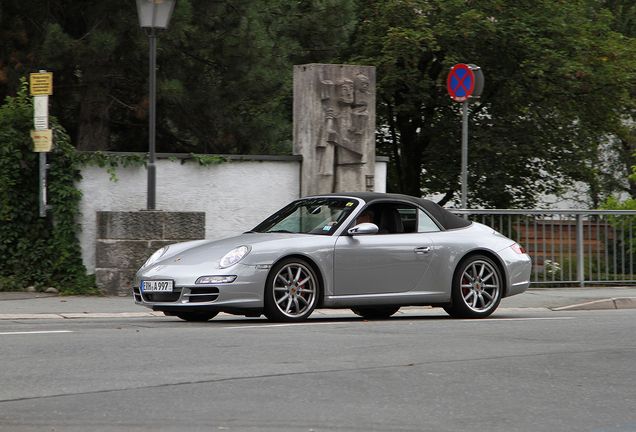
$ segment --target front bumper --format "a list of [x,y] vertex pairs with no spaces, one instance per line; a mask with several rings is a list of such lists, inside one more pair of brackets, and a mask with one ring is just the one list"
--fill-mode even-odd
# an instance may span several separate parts
[[[223,284],[196,284],[192,283],[202,274],[183,276],[183,271],[175,271],[172,275],[169,269],[162,270],[160,274],[153,272],[151,276],[142,271],[137,274],[133,288],[135,303],[155,310],[165,311],[186,310],[203,310],[228,311],[262,309],[264,301],[264,292],[267,270],[258,269],[254,266],[238,266],[234,270],[238,273],[235,282]],[[170,279],[174,281],[173,292],[145,292],[140,289],[142,280],[163,280]]]
[[253,292],[237,292],[232,290],[229,283],[228,286],[218,287],[219,286],[203,287],[176,287],[171,293],[154,293],[142,292],[139,287],[134,287],[133,291],[136,303],[153,309],[157,306],[184,307],[189,307],[228,306],[246,308],[261,308],[263,305],[263,296]]

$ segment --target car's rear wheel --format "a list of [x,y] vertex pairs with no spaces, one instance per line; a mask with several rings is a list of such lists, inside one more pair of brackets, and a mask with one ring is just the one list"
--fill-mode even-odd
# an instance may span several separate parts
[[351,311],[367,320],[372,320],[387,319],[398,311],[400,307],[385,306],[387,307],[370,307],[352,308]]
[[320,284],[316,274],[312,267],[306,261],[299,258],[289,258],[281,261],[274,266],[268,276],[265,289],[264,313],[269,320],[287,322],[302,321],[308,318],[315,308],[318,299]]
[[173,315],[183,320],[191,322],[203,322],[208,321],[218,315],[218,312],[173,312],[169,315]]
[[496,309],[501,301],[503,288],[501,273],[497,265],[488,257],[481,255],[474,255],[467,258],[460,263],[454,276],[451,295],[452,305],[444,309],[450,315],[457,318],[484,318],[492,314]]

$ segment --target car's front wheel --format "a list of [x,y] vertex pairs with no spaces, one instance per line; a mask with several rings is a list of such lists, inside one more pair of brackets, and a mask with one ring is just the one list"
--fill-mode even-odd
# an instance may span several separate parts
[[458,318],[484,318],[492,314],[498,306],[502,297],[503,286],[501,273],[497,265],[488,257],[481,255],[473,255],[462,261],[459,265],[453,279],[451,298],[452,302],[451,306],[444,308],[449,315]]
[[208,321],[216,316],[219,312],[171,312],[170,316],[174,315],[183,320],[193,322],[204,322]]
[[274,266],[268,276],[265,289],[264,313],[271,321],[286,322],[303,321],[309,317],[315,308],[317,303],[320,283],[314,270],[307,262],[299,258],[289,258],[281,261]]

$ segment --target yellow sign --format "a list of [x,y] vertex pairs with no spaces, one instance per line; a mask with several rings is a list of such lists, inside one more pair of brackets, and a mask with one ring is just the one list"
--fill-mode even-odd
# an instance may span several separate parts
[[48,72],[46,73],[34,73],[30,74],[30,93],[32,96],[39,95],[52,95],[53,91],[53,72]]
[[33,140],[34,144],[34,152],[50,152],[52,148],[52,130],[47,130],[31,131],[31,136]]

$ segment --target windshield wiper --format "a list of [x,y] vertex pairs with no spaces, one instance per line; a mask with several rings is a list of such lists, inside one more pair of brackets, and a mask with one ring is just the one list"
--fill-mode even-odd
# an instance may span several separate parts
[[287,230],[272,230],[270,231],[266,231],[269,233],[294,233],[296,232],[292,232]]

